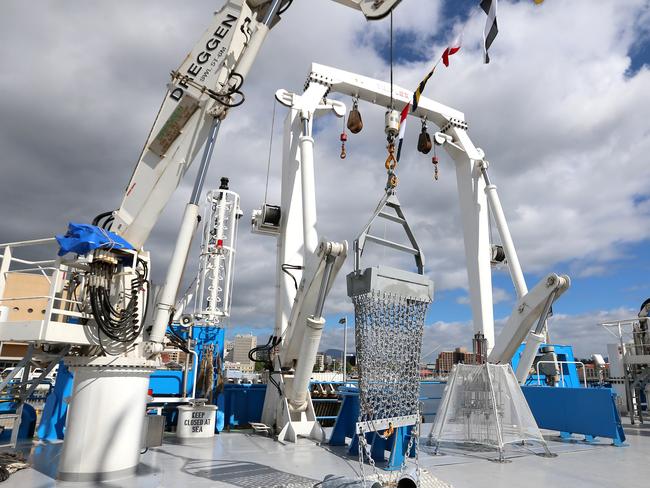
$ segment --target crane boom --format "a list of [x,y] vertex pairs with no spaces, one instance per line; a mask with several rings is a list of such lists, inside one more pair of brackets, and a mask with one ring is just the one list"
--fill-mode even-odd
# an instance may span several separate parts
[[[244,99],[240,89],[270,29],[278,20],[278,11],[290,4],[290,0],[228,0],[213,18],[211,24],[178,69],[172,73],[172,80],[124,194],[120,207],[114,213],[113,230],[139,249],[143,246],[167,203],[209,136],[214,118],[224,119],[228,109],[241,104]],[[389,13],[401,0],[332,0],[338,3],[360,10],[369,20],[381,18]]]
[[235,74],[238,63],[252,34],[250,31],[253,13],[244,0],[230,0],[215,15],[209,27],[178,69],[172,73],[172,79],[163,102],[115,216],[114,230],[137,248],[144,244],[166,204],[208,137],[212,119],[223,116],[226,108],[223,103],[231,104],[238,85],[228,85],[229,80],[233,83],[245,74]]

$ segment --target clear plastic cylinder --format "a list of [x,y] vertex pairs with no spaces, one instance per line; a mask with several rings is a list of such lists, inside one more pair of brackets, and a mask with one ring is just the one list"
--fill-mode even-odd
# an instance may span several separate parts
[[232,292],[238,223],[241,212],[239,203],[240,199],[238,194],[229,190],[220,189],[207,193],[207,204],[204,214],[199,273],[197,281],[197,291],[195,303],[195,317],[204,325],[219,325],[224,319],[229,317],[232,300]]

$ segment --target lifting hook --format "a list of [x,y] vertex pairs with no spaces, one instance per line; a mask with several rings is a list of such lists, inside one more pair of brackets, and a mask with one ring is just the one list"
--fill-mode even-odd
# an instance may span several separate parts
[[392,171],[396,168],[397,164],[397,161],[395,155],[395,146],[393,142],[390,142],[387,149],[388,149],[388,156],[386,160],[385,165],[387,171]]
[[395,156],[395,145],[393,141],[389,139],[388,150],[388,156],[385,163],[385,167],[387,171],[388,175],[388,179],[386,187],[387,191],[393,190],[398,184],[398,179],[394,172],[398,162]]

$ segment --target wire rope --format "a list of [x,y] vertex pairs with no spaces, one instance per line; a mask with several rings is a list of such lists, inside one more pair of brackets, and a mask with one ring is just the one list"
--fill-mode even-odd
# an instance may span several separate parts
[[269,185],[270,171],[272,152],[274,132],[275,121],[277,102],[278,101],[274,98],[271,129],[269,145],[268,158],[267,165],[266,184],[265,189],[264,204],[268,203],[267,202],[268,190]]
[[391,103],[391,107],[390,105],[391,110],[394,109],[393,88],[394,85],[393,80],[393,68],[394,64],[393,55],[393,12],[391,9],[390,16],[390,87],[391,91],[390,95]]

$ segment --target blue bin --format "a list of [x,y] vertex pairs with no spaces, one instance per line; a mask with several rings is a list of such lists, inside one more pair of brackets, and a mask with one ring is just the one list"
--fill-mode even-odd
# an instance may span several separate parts
[[252,422],[256,423],[261,421],[263,407],[266,391],[266,385],[262,384],[228,384],[224,386],[224,392],[219,396],[218,405],[220,410],[224,412],[224,428],[227,429],[247,426]]

